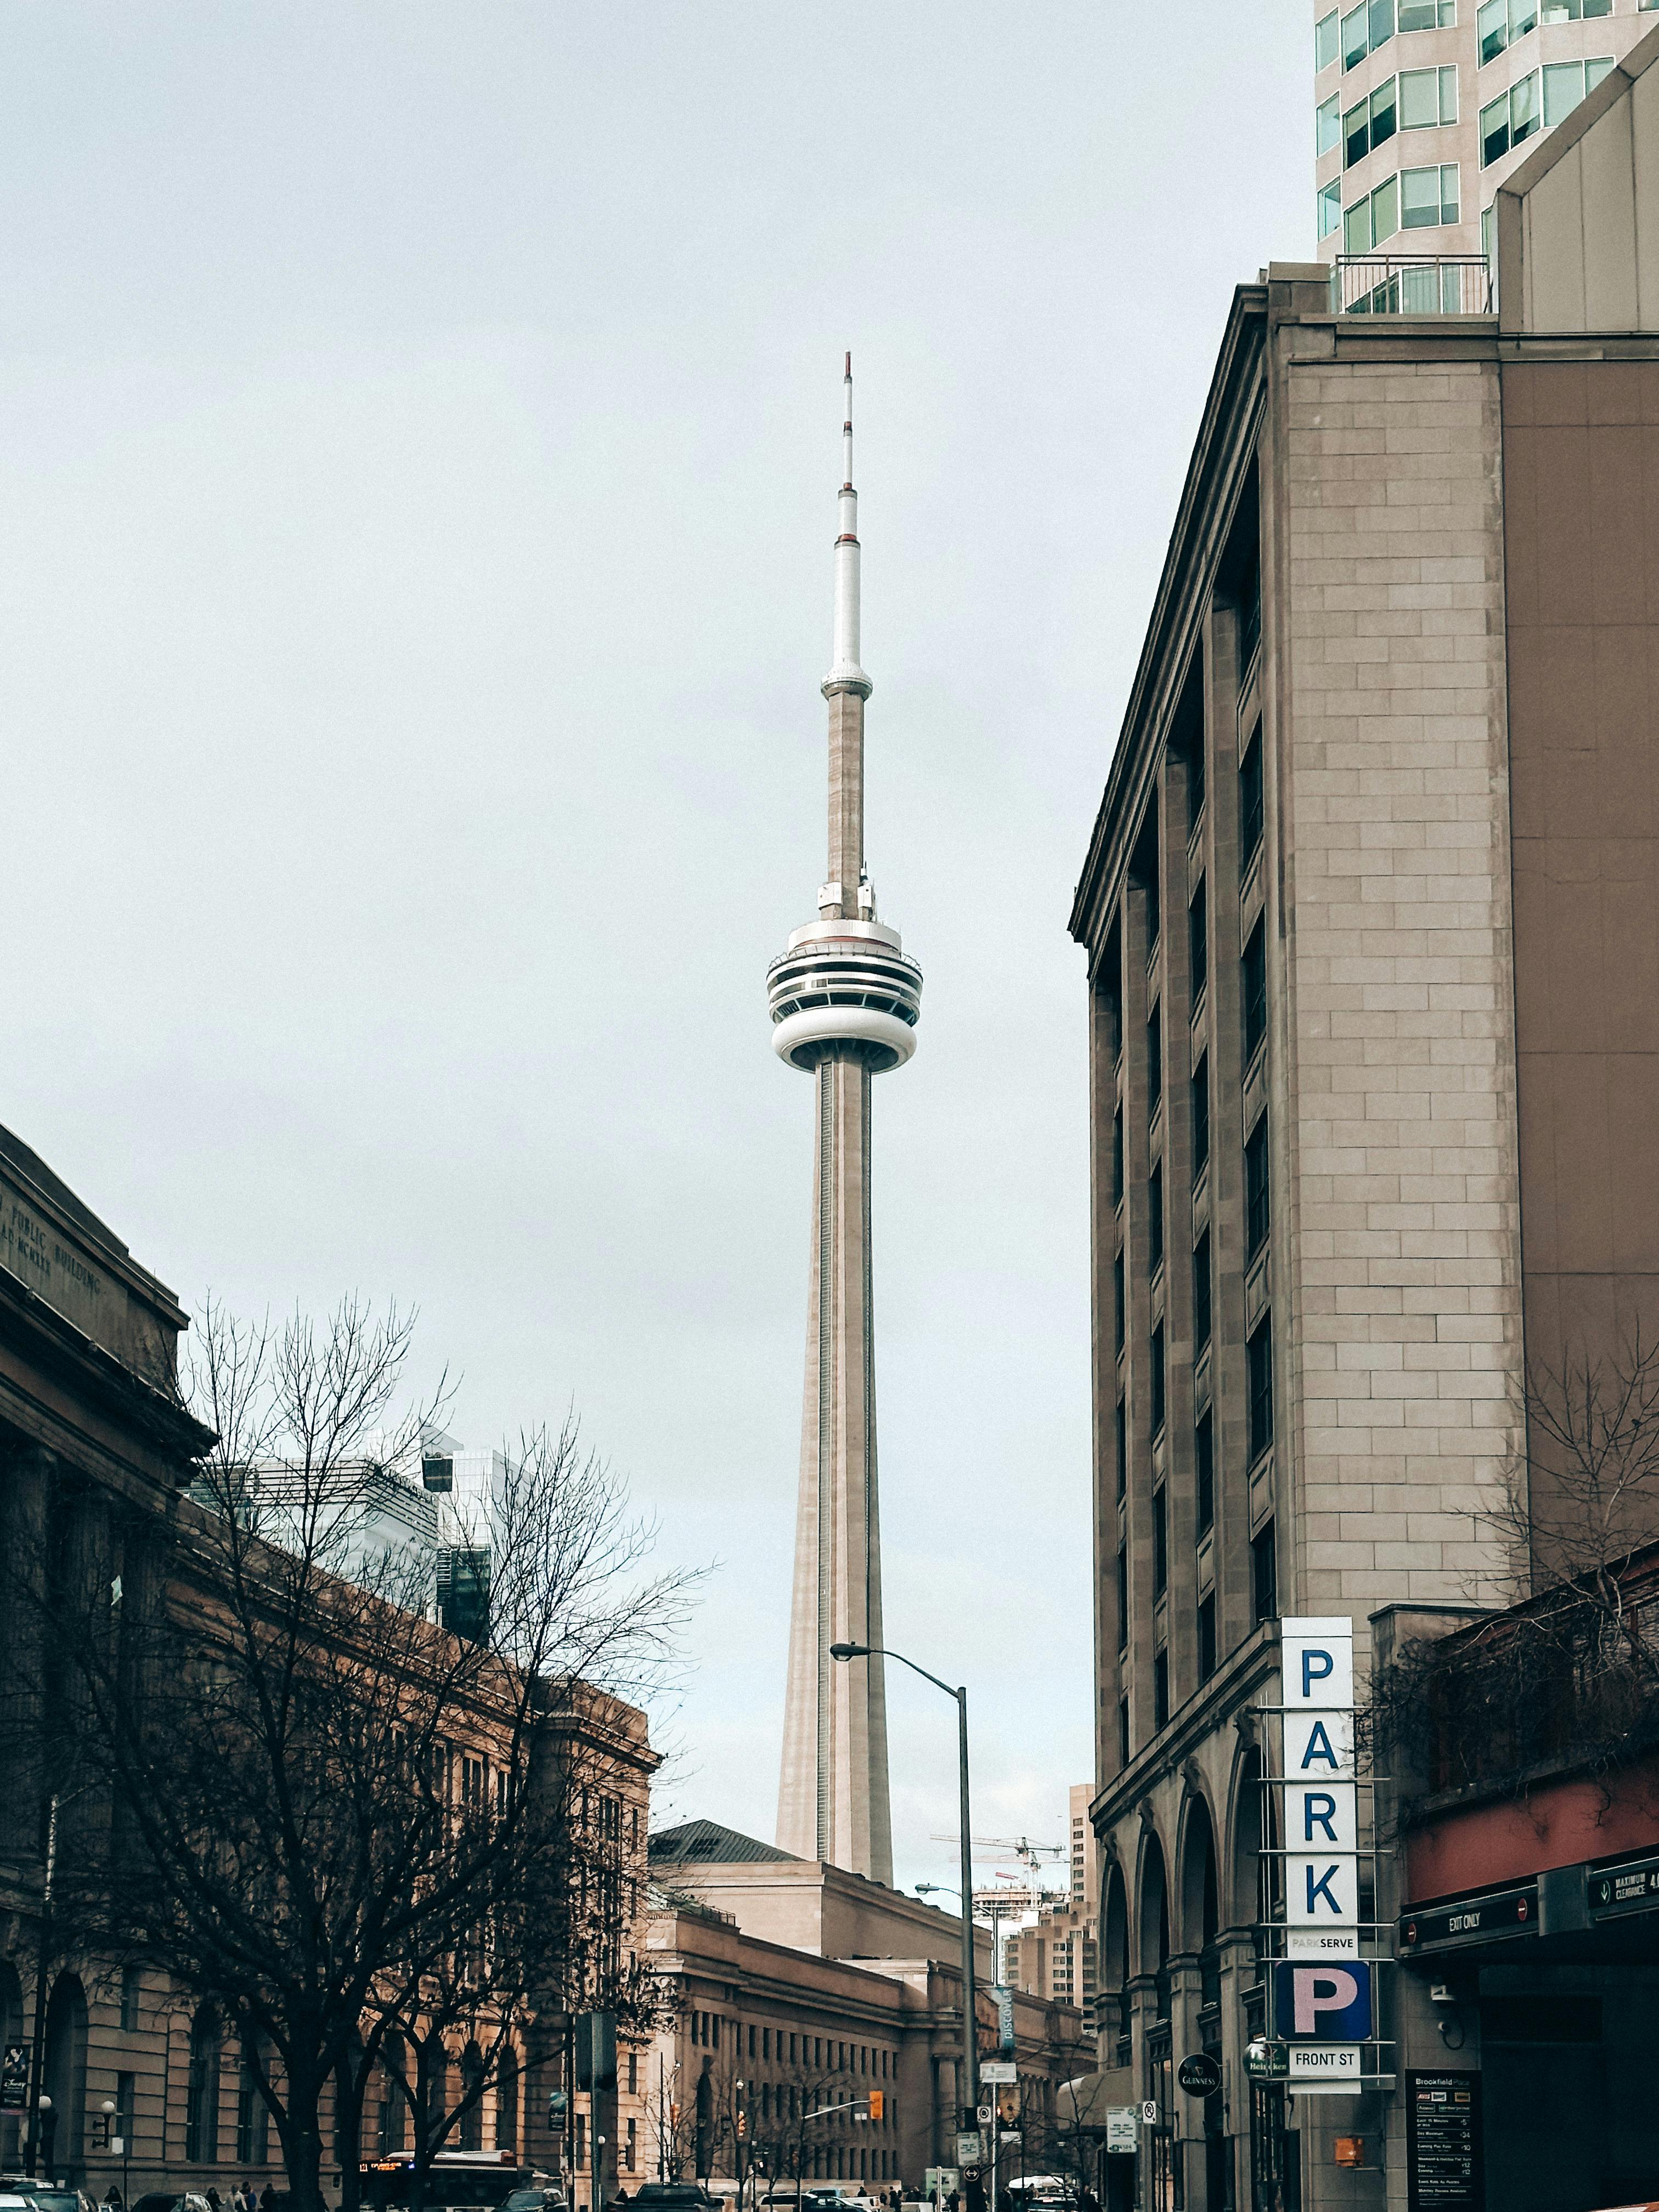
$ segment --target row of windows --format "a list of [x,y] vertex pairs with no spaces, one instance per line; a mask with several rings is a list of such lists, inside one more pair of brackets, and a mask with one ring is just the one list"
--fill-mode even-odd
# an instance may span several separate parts
[[1480,166],[1488,167],[1542,128],[1552,128],[1565,118],[1615,66],[1612,57],[1598,57],[1583,60],[1547,64],[1522,78],[1480,112]]
[[[1396,172],[1341,212],[1345,253],[1353,256],[1367,254],[1401,230],[1455,224],[1460,221],[1459,173],[1457,164],[1443,164]],[[1340,183],[1334,180],[1319,193],[1319,225],[1322,240],[1336,227],[1340,196]]]
[[1547,26],[1608,16],[1613,13],[1613,0],[1484,0],[1477,13],[1478,64],[1484,66],[1536,27],[1540,21]]
[[[1257,1626],[1278,1615],[1275,1523],[1270,1516],[1251,1542],[1251,1595],[1254,1621]],[[1195,1612],[1198,1687],[1207,1682],[1215,1671],[1218,1656],[1215,1594],[1212,1589],[1200,1600]],[[1170,1717],[1170,1686],[1168,1649],[1161,1646],[1154,1654],[1152,1674],[1152,1719],[1154,1734],[1164,1729]],[[1120,1698],[1118,1711],[1119,1768],[1127,1767],[1131,1757],[1131,1701],[1127,1692]],[[1120,1597],[1127,1587],[1123,1554],[1119,1553]]]
[[[1247,885],[1264,842],[1266,800],[1261,723],[1259,716],[1238,762],[1238,818],[1240,885]],[[1246,1342],[1247,1425],[1251,1466],[1268,1450],[1273,1436],[1271,1320],[1263,1316]],[[1240,975],[1243,1056],[1247,1070],[1265,1042],[1267,1018],[1266,918],[1258,915],[1241,954]],[[1247,1139],[1245,1161],[1248,1258],[1255,1261],[1270,1231],[1266,1121],[1262,1115]],[[1148,969],[1153,966],[1161,933],[1158,817],[1155,800],[1137,838],[1130,875],[1146,896]],[[1195,1014],[1210,980],[1207,878],[1200,873],[1187,898],[1189,1000]],[[1195,1414],[1193,1441],[1199,1540],[1213,1528],[1215,1510],[1214,1416],[1207,1404]],[[1206,1228],[1194,1243],[1191,1276],[1193,1358],[1201,1358],[1212,1334],[1212,1253],[1211,1232]],[[1207,1165],[1212,1127],[1208,1054],[1200,1054],[1188,1081],[1192,1177],[1195,1185]],[[1167,1320],[1161,1316],[1150,1333],[1146,1372],[1147,1407],[1153,1438],[1166,1431],[1170,1409]],[[1148,1120],[1154,1123],[1164,1098],[1167,1051],[1161,1000],[1154,1000],[1144,1031]],[[1152,1492],[1151,1561],[1153,1601],[1165,1599],[1170,1574],[1168,1490],[1160,1480]],[[1164,1160],[1160,1157],[1149,1170],[1146,1188],[1149,1267],[1154,1277],[1164,1261],[1167,1230]],[[1205,804],[1205,753],[1201,738],[1184,747],[1188,845],[1197,830]],[[1218,1662],[1216,1598],[1212,1591],[1199,1603],[1199,1679],[1206,1680]],[[1121,1246],[1112,1262],[1115,1350],[1122,1355],[1127,1332],[1127,1260]],[[1170,1702],[1170,1658],[1163,1649],[1153,1655],[1152,1689],[1154,1727],[1166,1724]],[[1127,1544],[1119,1545],[1115,1562],[1121,1651],[1127,1654],[1129,1639],[1129,1570]],[[1112,1138],[1112,1192],[1115,1206],[1125,1197],[1125,1110],[1121,1101],[1115,1109]],[[1115,1407],[1118,1498],[1127,1496],[1128,1443],[1127,1398],[1120,1395]],[[1128,1700],[1121,1707],[1122,1753],[1128,1759]],[[1430,72],[1437,100],[1438,72]]]
[[1392,139],[1397,131],[1441,127],[1458,121],[1457,72],[1455,64],[1402,72],[1388,79],[1346,111],[1334,94],[1316,109],[1316,157],[1341,144],[1345,167],[1352,166]]
[[[895,2076],[894,2054],[886,2047],[861,2045],[749,2022],[746,2028],[747,2058],[771,2062],[779,2063],[806,2065],[820,2070],[854,2073],[885,2080]],[[687,2015],[690,2043],[715,2051],[721,2049],[722,2025],[734,2039],[732,2048],[740,2058],[744,2054],[745,2029],[744,2023],[724,2021],[718,2013],[694,2010]]]
[[1334,64],[1340,58],[1346,73],[1389,41],[1397,32],[1407,33],[1448,27],[1455,22],[1455,0],[1362,0],[1362,3],[1346,13],[1335,9],[1317,21],[1315,30],[1316,73]]

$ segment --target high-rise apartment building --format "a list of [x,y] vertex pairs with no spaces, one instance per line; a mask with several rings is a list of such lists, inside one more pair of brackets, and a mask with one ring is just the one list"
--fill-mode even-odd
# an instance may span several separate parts
[[[1547,131],[1561,123],[1652,25],[1650,0],[1369,0],[1352,8],[1330,9],[1315,0],[1316,216],[1322,256],[1334,263],[1340,257],[1492,257],[1492,213],[1498,189]],[[1431,273],[1446,289],[1445,301],[1416,298],[1410,305],[1482,307],[1486,274],[1441,266]],[[1352,307],[1376,294],[1382,272],[1360,271],[1345,281],[1342,305]],[[1428,274],[1408,280],[1420,294]]]
[[[1486,2100],[1486,2184],[1456,2202],[1532,2212],[1559,2203],[1565,2158],[1584,2203],[1621,2203],[1659,2170],[1650,2101],[1620,2088],[1622,2045],[1592,1992],[1642,1989],[1646,1954],[1551,1921],[1522,1890],[1501,1940],[1472,1958],[1484,1905],[1437,1905],[1452,1878],[1395,1840],[1435,1808],[1374,1777],[1361,1790],[1352,1974],[1377,2000],[1346,2082],[1308,2090],[1254,2074],[1320,2022],[1287,2015],[1270,1960],[1287,1957],[1280,1618],[1349,1623],[1361,1698],[1373,1650],[1438,1636],[1505,1600],[1530,1558],[1508,1514],[1556,1498],[1532,1413],[1574,1358],[1615,1364],[1659,1319],[1659,28],[1499,185],[1498,313],[1339,313],[1323,264],[1276,265],[1235,295],[1072,918],[1090,963],[1094,1287],[1100,2102],[1151,2105],[1137,2203],[1195,2212],[1431,2203],[1426,2078],[1453,2069],[1463,2113]],[[1572,1990],[1589,2059],[1571,2112],[1540,2094],[1536,2046]],[[1590,1819],[1551,1865],[1626,1850]],[[1217,2061],[1213,2094],[1186,2094],[1175,2069],[1200,2051]],[[1399,12],[1375,64],[1431,47]]]

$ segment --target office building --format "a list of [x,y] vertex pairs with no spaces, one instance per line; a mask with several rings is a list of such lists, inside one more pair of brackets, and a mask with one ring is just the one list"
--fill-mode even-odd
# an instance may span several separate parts
[[[1659,997],[1647,982],[1659,958],[1659,33],[1650,33],[1498,188],[1498,312],[1364,317],[1334,312],[1322,264],[1276,265],[1235,295],[1072,919],[1090,966],[1095,1291],[1097,1791],[1091,1814],[1101,1854],[1101,2085],[1107,2104],[1152,2100],[1146,2203],[1383,2205],[1420,2155],[1405,2112],[1411,2075],[1459,2064],[1436,2024],[1433,1971],[1400,1947],[1399,1806],[1379,1789],[1360,1894],[1389,2043],[1366,2045],[1363,2092],[1311,2094],[1246,2077],[1245,2045],[1273,2027],[1261,1954],[1285,1936],[1274,1842],[1282,1615],[1350,1621],[1362,1699],[1376,1617],[1408,1610],[1418,1637],[1510,1602],[1529,1560],[1504,1519],[1519,1474],[1528,1508],[1553,1493],[1522,1413],[1571,1355],[1610,1358],[1659,1309]],[[1487,2203],[1542,2207],[1523,2143],[1486,2138]],[[1659,2140],[1634,2153],[1587,2203],[1659,2185]],[[1176,2087],[1176,2063],[1212,2051],[1223,2086],[1200,2098]],[[1480,1977],[1479,2007],[1519,1994]],[[1584,2118],[1583,2157],[1601,2160],[1597,2121]]]

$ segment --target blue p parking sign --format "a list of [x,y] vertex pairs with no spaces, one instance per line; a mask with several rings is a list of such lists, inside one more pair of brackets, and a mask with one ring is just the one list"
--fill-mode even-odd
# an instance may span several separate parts
[[1355,2043],[1370,2039],[1373,2032],[1372,1974],[1370,1962],[1352,1960],[1319,1963],[1285,1960],[1276,1962],[1273,1969],[1274,2034],[1285,2040]]

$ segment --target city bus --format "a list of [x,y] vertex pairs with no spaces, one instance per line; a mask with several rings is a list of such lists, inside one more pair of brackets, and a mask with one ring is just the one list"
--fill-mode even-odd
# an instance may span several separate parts
[[[511,2196],[522,2193],[513,2212],[534,2212],[537,2202],[549,2212],[563,2203],[563,2191],[550,2178],[523,2166],[514,2151],[440,2151],[434,2154],[427,2172],[423,2193],[423,2212],[494,2212]],[[361,2168],[362,2197],[368,2212],[407,2212],[415,2161],[412,2154],[398,2153],[364,2162]]]

